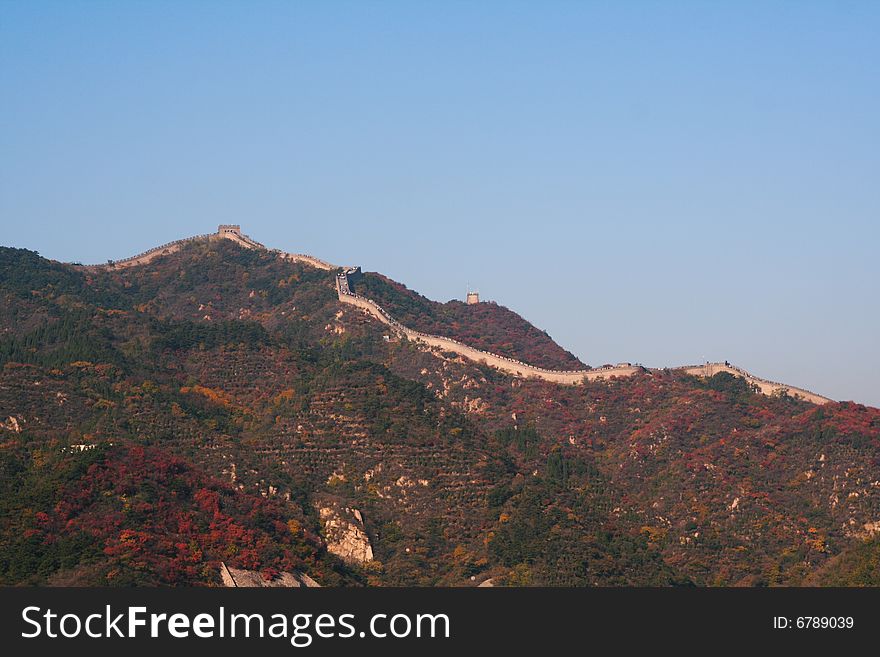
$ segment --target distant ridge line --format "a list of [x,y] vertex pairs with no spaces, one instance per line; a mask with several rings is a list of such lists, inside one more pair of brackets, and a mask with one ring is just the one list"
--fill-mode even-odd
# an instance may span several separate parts
[[337,296],[340,302],[360,308],[408,339],[456,353],[475,362],[483,362],[496,369],[516,376],[539,378],[550,382],[572,385],[614,377],[631,376],[641,371],[680,371],[690,375],[709,378],[722,371],[742,379],[765,395],[786,394],[819,405],[831,402],[834,400],[808,390],[761,378],[727,362],[708,363],[667,368],[648,368],[638,365],[630,365],[580,370],[554,370],[535,366],[510,358],[475,348],[451,338],[424,333],[410,328],[402,324],[376,302],[353,292],[349,283],[349,276],[359,275],[359,268],[353,267],[342,268],[310,255],[286,253],[276,249],[270,249],[241,232],[239,225],[221,225],[217,232],[173,241],[128,258],[103,264],[77,266],[87,270],[113,270],[146,264],[158,257],[174,253],[187,244],[199,241],[209,242],[227,238],[245,248],[264,250],[274,253],[280,258],[309,265],[326,271],[339,270],[336,275]]

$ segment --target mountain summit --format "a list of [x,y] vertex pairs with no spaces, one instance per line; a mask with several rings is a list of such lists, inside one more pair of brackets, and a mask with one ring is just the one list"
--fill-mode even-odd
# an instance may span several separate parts
[[[364,278],[359,267],[337,267],[312,256],[286,253],[273,249],[278,258],[305,263],[322,270],[336,270],[336,288],[339,301],[361,308],[404,337],[452,352],[511,374],[570,384],[619,376],[629,376],[644,368],[626,363],[604,366],[598,371],[586,366],[520,317],[510,312],[488,312],[466,307],[479,304],[478,296],[469,294],[466,306],[452,302],[441,307],[410,291],[405,287],[380,275]],[[90,267],[93,269],[117,269],[146,264],[158,257],[171,254],[189,243],[229,240],[245,248],[266,250],[265,246],[242,233],[239,225],[220,225],[216,233],[188,238],[163,245],[124,260]],[[726,362],[674,368],[693,374],[708,377],[720,372],[743,378],[756,390],[768,394],[784,394],[819,404],[827,403],[830,399],[802,389],[761,379]],[[354,285],[365,281],[366,295],[355,293]],[[394,313],[377,303],[376,297],[380,298]],[[516,359],[519,354],[525,354],[527,362]],[[539,351],[530,359],[531,348]],[[432,334],[432,328],[446,335]]]

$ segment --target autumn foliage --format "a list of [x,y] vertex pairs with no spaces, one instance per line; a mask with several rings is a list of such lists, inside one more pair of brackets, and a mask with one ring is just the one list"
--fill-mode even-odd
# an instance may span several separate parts
[[108,584],[192,584],[217,583],[219,562],[246,569],[259,570],[269,575],[282,571],[306,571],[333,581],[336,576],[319,555],[320,543],[316,536],[302,530],[302,514],[278,501],[245,494],[202,473],[184,461],[157,448],[134,446],[107,449],[105,457],[89,465],[81,475],[73,477],[59,492],[51,506],[34,514],[27,535],[28,542],[47,552],[55,545],[79,536],[79,544],[88,544],[92,560],[99,564]]

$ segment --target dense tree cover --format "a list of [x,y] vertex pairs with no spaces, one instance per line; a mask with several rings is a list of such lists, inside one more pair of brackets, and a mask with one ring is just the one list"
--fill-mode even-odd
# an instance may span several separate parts
[[51,302],[70,296],[74,296],[88,303],[116,308],[127,308],[130,304],[130,300],[106,278],[97,284],[87,284],[87,275],[82,271],[63,264],[44,259],[33,251],[0,246],[0,279],[5,290],[25,299],[36,296]]
[[92,312],[84,310],[60,311],[59,316],[42,322],[34,329],[20,336],[12,335],[0,338],[0,365],[10,362],[31,363],[48,367],[56,367],[76,361],[103,362],[123,365],[125,358],[114,346],[112,331]]
[[584,369],[585,365],[574,356],[557,345],[547,333],[536,328],[517,314],[502,306],[490,302],[470,305],[454,300],[442,304],[434,302],[379,274],[367,273],[356,286],[356,292],[377,302],[404,325],[423,332],[452,338],[479,349],[520,360],[529,364],[550,369]]
[[[490,532],[489,549],[493,557],[510,569],[506,582],[512,584],[583,586],[664,585],[690,583],[685,579],[677,579],[673,570],[663,560],[661,550],[643,533],[629,529],[611,514],[612,485],[594,465],[573,451],[556,448],[550,452],[543,464],[529,478],[514,474],[507,485],[502,484],[490,493],[489,504],[499,509],[498,521],[495,529]],[[537,446],[544,441],[533,427],[510,428],[495,433],[497,439],[528,458],[536,453]]]
[[329,583],[342,583],[334,561],[323,558],[317,537],[302,530],[303,522],[291,523],[296,509],[280,502],[242,493],[200,472],[184,461],[160,449],[131,446],[103,446],[79,453],[47,454],[24,441],[16,448],[1,451],[3,517],[6,528],[0,544],[0,581],[5,584],[59,582],[86,584],[216,584],[220,562],[264,572],[268,577],[279,571],[307,571]]
[[[89,273],[7,249],[0,256],[25,271],[0,280],[0,295],[12,309],[0,324],[0,454],[3,513],[0,517],[0,578],[5,583],[205,583],[213,580],[218,559],[257,569],[302,568],[323,583],[350,582],[405,585],[463,584],[489,577],[504,585],[874,583],[874,551],[862,528],[880,518],[877,482],[880,477],[880,411],[849,402],[817,407],[794,399],[759,396],[741,380],[724,374],[704,380],[673,372],[648,371],[630,378],[567,386],[511,378],[488,367],[426,352],[334,298],[333,274],[225,243],[195,244],[141,268]],[[327,496],[363,511],[376,562],[340,572],[315,541],[322,528],[314,505]],[[461,310],[490,313],[466,329],[500,342],[515,334],[518,353],[564,353],[547,336],[487,303]],[[437,322],[458,322],[453,313],[384,282],[411,312]]]
[[199,323],[191,321],[153,320],[151,327],[155,337],[154,346],[160,349],[185,350],[194,348],[211,349],[228,345],[244,345],[252,347],[271,343],[270,336],[261,323],[253,321],[222,321],[214,323]]
[[831,586],[845,586],[880,587],[880,538],[872,536],[864,540],[860,540],[849,546],[839,555],[832,559],[829,563],[807,579],[806,583],[810,585]]

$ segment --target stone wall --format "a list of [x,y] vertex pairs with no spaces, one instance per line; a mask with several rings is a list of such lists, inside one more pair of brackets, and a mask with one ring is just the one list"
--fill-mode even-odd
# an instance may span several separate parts
[[[227,239],[249,249],[258,249],[267,250],[265,246],[246,235],[242,234],[237,226],[229,225],[220,225],[216,233],[200,235],[182,239],[167,243],[131,257],[102,264],[82,266],[86,269],[119,269],[146,264],[158,257],[168,255],[180,250],[185,245],[195,242],[208,242],[223,239]],[[333,266],[308,256],[295,256],[291,254],[281,254],[295,260],[305,261],[316,266],[320,263],[321,268],[328,269]]]
[[560,371],[536,367],[517,360],[477,349],[450,338],[428,334],[408,328],[396,320],[378,304],[371,300],[351,292],[346,273],[342,272],[337,275],[337,292],[341,302],[361,308],[409,340],[416,341],[447,351],[451,351],[476,362],[482,362],[490,366],[513,375],[525,377],[534,377],[557,383],[570,384],[582,383],[585,379],[590,381],[618,376],[629,376],[643,369],[637,366],[628,366],[583,370]]
[[[88,265],[82,267],[86,269],[118,269],[145,264],[160,256],[171,254],[181,249],[184,245],[198,241],[209,241],[222,236],[215,234],[206,234],[178,240],[156,247],[140,254],[116,261],[110,261],[106,264]],[[226,233],[221,237],[226,237]]]
[[[569,371],[551,370],[537,367],[506,357],[476,349],[450,338],[426,334],[409,328],[401,324],[375,302],[352,292],[347,279],[346,271],[337,274],[337,292],[341,302],[361,308],[394,330],[397,334],[442,350],[450,351],[476,362],[481,362],[512,375],[528,378],[537,378],[555,383],[575,385],[588,381],[593,381],[616,377],[630,376],[647,368],[626,364],[596,369]],[[722,371],[743,378],[766,395],[779,394],[784,391],[791,396],[816,404],[829,403],[830,399],[807,390],[759,378],[740,368],[724,363],[710,363],[700,366],[685,366],[672,369],[698,376],[710,377]]]
[[271,587],[292,588],[307,587],[311,588],[320,586],[316,581],[304,573],[296,572],[282,572],[270,579],[265,579],[259,571],[240,569],[229,567],[222,561],[219,570],[222,583],[225,587],[238,588],[258,588]]
[[280,258],[296,262],[301,262],[316,268],[330,271],[333,270],[338,269],[338,267],[320,259],[304,254],[295,254],[282,252],[278,250],[273,250]]
[[721,372],[725,372],[734,376],[743,378],[750,384],[756,387],[765,395],[786,394],[816,404],[824,404],[834,400],[810,391],[781,383],[767,380],[755,376],[743,369],[726,363],[708,363],[703,365],[684,366],[672,369],[679,370],[691,375],[709,378]]
[[[337,275],[336,284],[339,301],[360,308],[391,328],[399,335],[435,348],[455,353],[476,362],[482,363],[512,375],[528,378],[536,378],[560,384],[576,384],[615,377],[630,376],[647,368],[625,364],[604,368],[566,371],[539,368],[517,360],[477,349],[450,338],[423,333],[404,326],[375,302],[352,292],[351,287],[361,275],[360,267],[343,268]],[[124,260],[98,265],[85,266],[89,269],[115,269],[145,264],[158,257],[172,253],[191,242],[229,239],[245,248],[268,250],[264,245],[241,233],[239,227],[234,225],[221,225],[216,233],[177,240]],[[740,368],[724,363],[708,363],[704,365],[682,366],[673,369],[697,376],[710,377],[719,372],[725,372],[743,378],[763,393],[769,395],[785,393],[816,404],[823,404],[833,400],[807,390],[759,378]],[[278,257],[329,271],[341,269],[327,262],[305,254],[292,254],[272,249]]]

